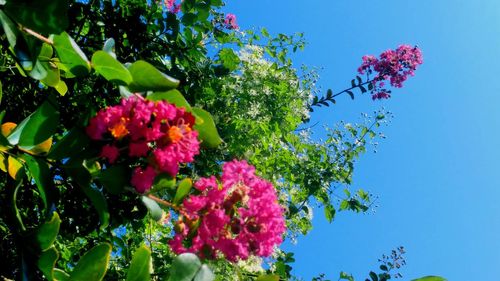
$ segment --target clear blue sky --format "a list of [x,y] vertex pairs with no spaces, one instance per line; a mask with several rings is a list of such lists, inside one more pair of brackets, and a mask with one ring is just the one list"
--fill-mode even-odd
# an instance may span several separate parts
[[403,43],[416,44],[424,51],[424,64],[403,88],[395,91],[391,100],[382,102],[372,102],[369,96],[358,96],[354,102],[347,97],[339,99],[333,108],[316,112],[313,118],[329,125],[338,120],[359,121],[359,112],[371,112],[383,105],[396,115],[389,127],[383,129],[388,138],[380,143],[377,153],[366,153],[356,165],[354,187],[361,187],[379,195],[376,214],[358,215],[340,213],[333,224],[326,223],[320,210],[316,212],[314,230],[307,236],[299,238],[298,245],[288,247],[296,252],[295,274],[308,280],[322,271],[336,281],[341,270],[350,272],[362,281],[370,270],[377,267],[377,258],[402,244],[407,250],[407,265],[402,271],[405,281],[428,274],[445,276],[450,281],[500,281],[500,168],[499,130],[500,126],[500,85],[497,74],[500,63],[500,0],[452,1],[421,0],[417,1],[397,0],[318,0],[312,1],[284,0],[231,0],[225,10],[237,15],[242,29],[265,26],[273,33],[305,32],[309,46],[295,58],[297,63],[323,67],[320,84],[324,88],[342,89],[347,86],[364,54],[375,54]]

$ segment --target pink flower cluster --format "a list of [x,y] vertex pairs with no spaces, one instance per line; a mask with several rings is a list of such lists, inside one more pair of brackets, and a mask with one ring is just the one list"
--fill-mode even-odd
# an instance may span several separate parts
[[272,255],[273,247],[282,243],[282,236],[285,230],[285,224],[283,214],[283,208],[278,204],[276,192],[271,183],[255,175],[255,168],[244,161],[233,160],[224,164],[221,182],[219,183],[214,176],[207,178],[202,178],[195,183],[195,188],[199,191],[199,195],[192,195],[184,200],[181,214],[175,228],[177,233],[169,243],[175,253],[193,252],[205,258],[215,258],[222,254],[229,261],[246,260],[250,255],[265,256]]
[[[199,153],[198,131],[193,130],[195,120],[194,116],[184,110],[164,101],[155,102],[146,100],[137,94],[127,99],[123,99],[119,105],[109,107],[100,111],[90,121],[86,131],[90,138],[96,140],[103,140],[109,142],[101,149],[101,157],[105,158],[111,164],[115,163],[120,156],[125,156],[129,159],[134,157],[143,160],[147,164],[145,168],[140,166],[136,167],[132,175],[131,183],[137,191],[143,193],[150,189],[156,174],[164,172],[173,177],[178,173],[180,163],[188,163],[194,161],[194,156]],[[124,150],[128,150],[128,155],[124,155]]]
[[373,82],[372,99],[385,99],[389,98],[391,92],[384,88],[385,83],[382,81],[389,80],[392,87],[400,88],[403,86],[403,82],[407,80],[408,76],[414,76],[414,73],[418,66],[423,63],[422,51],[417,46],[413,47],[409,45],[401,45],[395,50],[388,50],[382,53],[379,59],[371,55],[362,56],[363,63],[358,69],[359,74],[370,74],[376,72]]
[[236,17],[234,14],[228,13],[225,17],[224,24],[227,29],[239,29],[239,27],[236,21]]
[[176,0],[161,0],[157,2],[163,2],[163,4],[168,10],[169,11],[173,13],[177,13],[179,12],[181,8],[181,4],[175,4]]

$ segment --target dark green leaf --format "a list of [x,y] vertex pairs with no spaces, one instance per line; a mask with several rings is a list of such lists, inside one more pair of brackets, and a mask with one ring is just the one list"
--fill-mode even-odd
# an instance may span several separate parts
[[107,243],[103,243],[96,246],[90,250],[81,257],[74,269],[70,275],[70,281],[86,281],[90,280],[95,281],[99,281],[103,279],[106,273],[112,250],[111,245]]
[[14,1],[8,1],[4,8],[5,12],[17,22],[37,32],[48,34],[58,34],[65,30],[68,26],[68,18],[67,13],[69,5],[67,0],[39,0],[35,1],[27,0],[16,0]]
[[369,273],[369,274],[372,280],[373,281],[378,281],[378,277],[376,273],[372,271]]
[[165,173],[161,173],[156,176],[151,190],[154,192],[160,191],[166,189],[172,189],[174,188],[176,183],[176,179]]
[[123,166],[117,166],[115,165],[101,171],[97,178],[102,185],[103,185],[106,190],[112,194],[120,194],[125,190],[125,186],[129,183],[129,179],[128,170]]
[[127,275],[126,281],[145,281],[150,280],[151,253],[151,250],[145,246],[140,246],[135,252],[128,270]]
[[129,90],[133,92],[154,91],[166,91],[174,89],[179,85],[179,81],[161,72],[149,63],[140,60],[132,64],[128,69],[128,70],[132,76],[133,80],[129,86]]
[[61,221],[58,214],[54,212],[51,220],[41,225],[36,229],[34,233],[34,237],[41,251],[47,251],[52,246],[55,241],[58,234]]
[[335,208],[330,204],[327,204],[324,208],[325,217],[330,224],[333,220],[335,216],[336,212]]
[[12,21],[1,9],[0,12],[0,21],[2,25],[8,41],[11,47],[15,48],[17,41],[17,39],[19,35],[19,31],[15,24]]
[[194,114],[195,114],[203,120],[203,124],[195,124],[194,129],[199,132],[199,137],[202,142],[203,146],[211,148],[216,147],[223,142],[219,135],[216,127],[211,115],[203,109],[193,107],[192,109]]
[[367,91],[365,87],[361,85],[358,86],[362,93],[366,93]]
[[181,20],[182,22],[185,26],[189,26],[193,25],[193,24],[197,19],[197,15],[192,13],[187,13],[183,15]]
[[57,250],[53,247],[52,247],[41,253],[37,263],[38,267],[49,281],[55,280],[54,279],[54,268],[57,261],[59,257],[59,254]]
[[191,189],[192,185],[192,180],[189,178],[185,178],[187,179],[184,179],[180,182],[176,192],[175,197],[173,201],[174,204],[178,204],[182,202],[182,201],[189,193]]
[[[52,207],[53,201],[53,194],[56,192],[53,186],[52,175],[51,175],[49,167],[47,163],[41,159],[32,156],[28,154],[23,154],[23,158],[26,162],[26,164],[29,173],[34,180],[39,192],[39,194],[43,202],[45,211],[49,212]],[[48,248],[50,245],[46,247],[42,247],[42,249]],[[54,217],[58,214],[54,213]]]
[[380,269],[384,271],[388,271],[388,269],[386,265],[380,265]]
[[346,93],[352,98],[350,99],[354,99],[354,95],[352,91],[346,91]]
[[36,111],[22,121],[7,138],[11,144],[17,145],[26,150],[32,149],[36,145],[46,140],[53,135],[57,128],[59,117],[59,113],[55,107],[49,102],[44,102]]
[[86,134],[82,130],[78,128],[73,128],[60,140],[54,145],[50,151],[47,156],[48,159],[61,160],[65,158],[69,158],[77,155],[86,148],[90,141]]
[[54,43],[53,45],[57,53],[59,60],[59,66],[65,71],[68,78],[85,76],[89,74],[91,67],[87,57],[73,39],[65,32],[64,32],[59,35],[55,35],[51,37]]
[[174,259],[172,264],[169,281],[192,281],[195,276],[200,269],[202,265],[200,261],[197,256],[191,253],[186,253],[178,256]]
[[129,85],[132,81],[132,76],[128,69],[122,64],[114,58],[108,53],[104,51],[98,51],[93,54],[91,61],[92,65],[96,72],[101,75],[107,80],[113,83],[124,86]]
[[83,160],[79,159],[77,160],[70,160],[66,166],[65,165],[65,170],[68,174],[74,180],[89,199],[96,210],[99,216],[101,224],[101,229],[107,227],[109,223],[109,213],[107,203],[105,198],[101,191],[91,186],[91,176],[89,172],[83,165]]
[[146,196],[142,196],[141,199],[144,204],[149,211],[151,215],[154,220],[158,221],[162,218],[163,214],[163,211],[156,201],[155,201],[151,199]]

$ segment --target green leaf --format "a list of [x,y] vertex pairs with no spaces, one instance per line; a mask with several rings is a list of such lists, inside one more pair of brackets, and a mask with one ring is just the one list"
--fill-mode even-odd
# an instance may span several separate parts
[[60,225],[61,221],[58,214],[54,211],[51,220],[41,225],[37,228],[33,234],[36,241],[41,251],[45,251],[49,249],[54,243],[59,232]]
[[436,276],[425,276],[427,277],[416,278],[418,279],[414,279],[411,281],[444,281],[448,280],[442,277]]
[[62,96],[63,96],[67,93],[68,89],[68,88],[65,82],[61,80],[60,80],[58,84],[55,86],[54,87],[58,93]]
[[262,275],[258,277],[255,281],[279,281],[279,275]]
[[70,78],[75,77],[79,77],[84,76],[89,74],[91,67],[87,57],[76,43],[66,32],[62,32],[62,33],[58,35],[54,35],[50,38],[53,40],[53,45],[57,53],[59,60],[59,65],[66,73],[66,77]]
[[163,214],[163,210],[161,208],[158,204],[158,203],[151,199],[146,196],[142,196],[141,199],[144,204],[149,211],[151,215],[154,220],[158,221],[162,218]]
[[190,112],[192,111],[191,107],[187,101],[184,97],[178,90],[174,89],[173,90],[162,92],[154,92],[148,95],[146,99],[148,100],[155,101],[166,101],[175,105],[178,107],[182,107],[186,109],[186,111]]
[[202,145],[210,148],[214,148],[221,144],[222,140],[219,135],[216,127],[212,117],[208,112],[202,109],[193,107],[192,109],[194,114],[195,114],[203,120],[203,124],[195,124],[194,129],[198,131],[200,140],[202,141]]
[[1,103],[1,102],[3,94],[2,84],[0,80],[0,105]]
[[14,1],[8,1],[4,7],[4,11],[17,22],[37,32],[48,34],[58,34],[65,30],[68,26],[68,18],[67,13],[69,5],[68,0],[39,0],[35,1],[29,0],[16,0]]
[[[201,267],[197,273],[194,279],[194,281],[213,281],[215,278],[215,276],[208,266],[204,264]],[[269,280],[269,281],[280,280],[278,279],[274,279],[273,280]]]
[[128,269],[126,281],[143,281],[150,280],[151,255],[151,251],[148,247],[143,245],[136,250],[132,259],[129,269]]
[[106,273],[112,250],[111,245],[107,243],[103,243],[94,247],[86,253],[80,259],[74,269],[70,275],[70,281],[86,281],[90,280],[95,281],[103,280]]
[[12,145],[17,145],[26,150],[32,149],[36,145],[46,140],[54,134],[57,129],[59,117],[59,112],[50,102],[44,102],[36,111],[22,121],[7,138]]
[[378,277],[376,273],[372,271],[369,273],[369,274],[372,280],[373,281],[378,281]]
[[103,51],[107,52],[108,53],[114,58],[116,59],[115,48],[115,40],[112,38],[110,38],[106,40],[103,46]]
[[1,10],[0,11],[0,20],[8,41],[11,47],[15,48],[19,34],[20,33],[17,27],[7,15]]
[[189,178],[185,178],[187,179],[184,179],[180,182],[175,195],[173,202],[175,204],[179,204],[189,193],[192,187],[192,180]]
[[60,140],[55,144],[49,152],[47,156],[48,159],[61,160],[65,158],[69,158],[77,155],[86,148],[90,141],[86,134],[82,130],[78,128],[73,128]]
[[[51,62],[53,54],[53,50],[52,46],[46,43],[43,43],[38,56],[34,70],[29,73],[30,76],[36,79],[38,79],[46,85],[54,87],[59,83],[60,79],[60,73],[59,69],[55,64]],[[40,68],[42,68],[44,72],[44,77],[38,78],[33,76],[33,71]]]
[[145,61],[140,60],[133,63],[128,69],[131,74],[133,78],[133,82],[129,86],[129,90],[133,92],[156,91],[166,91],[174,89],[179,85],[179,81],[161,72],[153,66]]
[[229,70],[229,71],[233,71],[237,69],[239,64],[240,64],[240,60],[238,56],[235,54],[233,50],[228,48],[225,48],[219,51],[219,58],[223,66]]
[[330,224],[333,220],[335,216],[336,212],[335,208],[330,204],[327,204],[324,208],[325,217]]
[[[24,154],[22,157],[25,161],[29,173],[34,180],[39,192],[39,194],[43,202],[44,208],[49,213],[53,203],[53,194],[56,192],[53,186],[52,175],[51,175],[49,167],[47,163],[41,159],[32,156],[28,154]],[[50,245],[46,247],[42,247],[42,249],[48,248]]]
[[192,281],[195,276],[200,269],[202,265],[198,257],[191,253],[185,253],[178,256],[173,260],[170,275],[169,281]]
[[42,272],[46,278],[50,281],[54,280],[54,268],[57,261],[59,257],[59,254],[57,250],[53,247],[52,247],[41,253],[37,263],[38,267]]
[[53,276],[55,280],[60,281],[70,281],[70,275],[63,271],[63,270],[55,268],[53,271]]
[[122,166],[112,166],[105,169],[101,171],[97,178],[102,185],[103,185],[106,190],[112,194],[120,194],[125,190],[125,186],[129,183],[129,172],[126,167]]
[[74,180],[89,199],[96,210],[99,216],[100,222],[101,223],[100,228],[103,229],[107,227],[109,223],[109,217],[110,217],[108,209],[107,202],[102,192],[95,188],[91,186],[91,176],[89,172],[83,165],[83,159],[79,159],[77,160],[70,160],[64,168],[68,175]]
[[101,75],[107,80],[113,83],[124,86],[129,85],[132,81],[132,76],[128,69],[122,64],[108,53],[104,51],[98,51],[93,54],[91,61],[92,65],[96,72]]

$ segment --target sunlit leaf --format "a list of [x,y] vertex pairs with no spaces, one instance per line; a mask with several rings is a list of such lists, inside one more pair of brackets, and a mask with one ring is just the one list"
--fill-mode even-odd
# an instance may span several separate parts
[[150,280],[151,254],[151,250],[147,247],[143,245],[136,250],[132,259],[129,269],[128,269],[126,281],[145,281]]
[[163,73],[157,69],[152,65],[144,61],[139,60],[130,65],[128,69],[131,74],[133,78],[133,82],[128,86],[130,91],[134,92],[153,91],[166,91],[174,89],[179,85],[179,81]]
[[106,273],[109,261],[111,256],[112,248],[110,244],[106,243],[102,243],[94,247],[82,256],[73,270],[70,274],[70,280],[73,281],[89,281],[87,280],[98,281],[103,280]]

